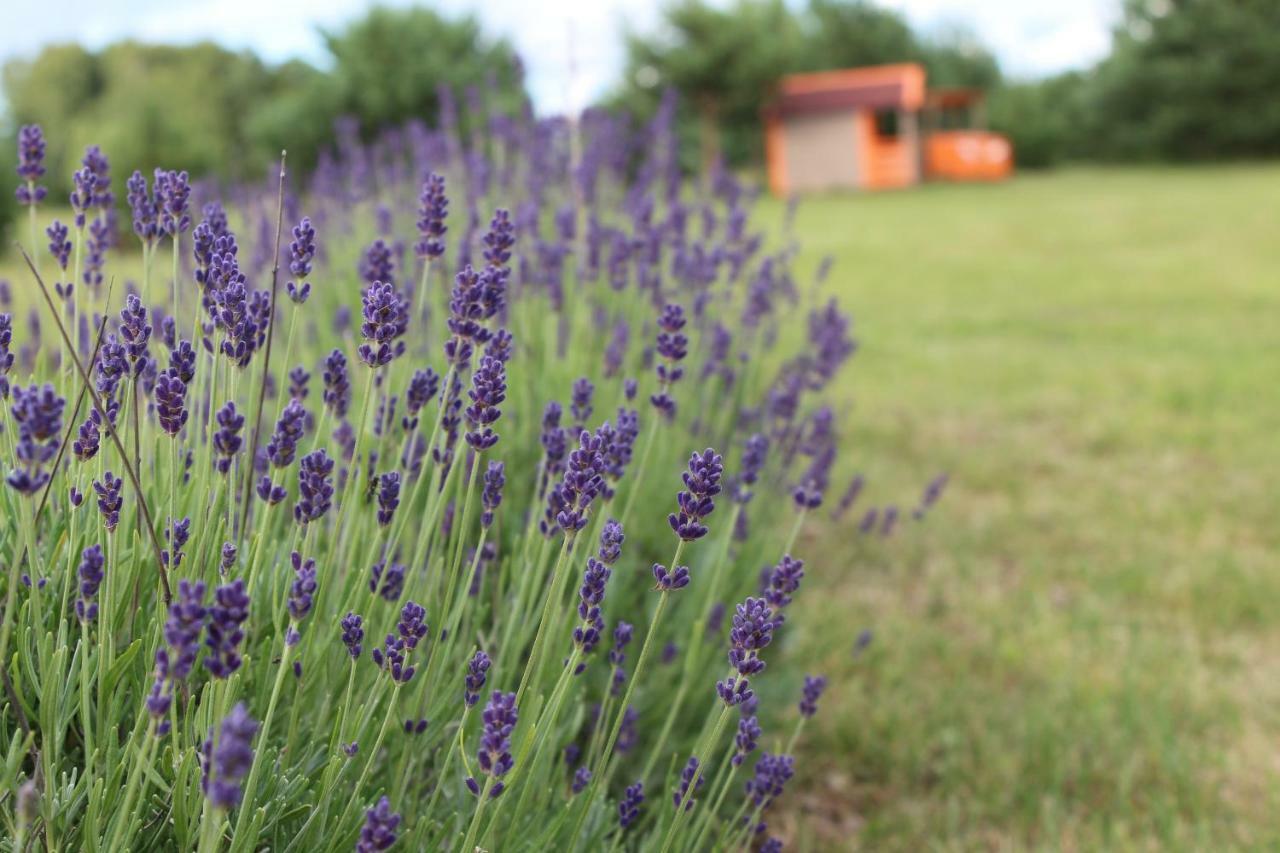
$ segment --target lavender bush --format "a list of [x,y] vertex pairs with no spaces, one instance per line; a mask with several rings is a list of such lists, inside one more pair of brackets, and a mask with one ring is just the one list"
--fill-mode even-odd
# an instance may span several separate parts
[[[27,324],[0,313],[3,598],[2,816],[19,849],[37,837],[50,849],[312,850],[773,848],[767,814],[790,778],[802,726],[815,714],[825,679],[789,668],[779,648],[805,607],[799,533],[827,499],[839,430],[822,396],[855,349],[848,317],[803,295],[792,277],[793,239],[752,229],[753,192],[723,170],[692,186],[678,172],[670,103],[651,126],[634,130],[600,112],[573,123],[499,114],[473,117],[474,134],[413,124],[363,146],[347,127],[309,180],[215,191],[179,171],[132,175],[121,194],[129,209],[117,222],[106,155],[93,147],[75,178],[73,226],[49,225],[50,244],[37,243],[44,141],[39,128],[21,129],[20,200],[31,209],[30,290],[44,314]],[[838,489],[827,511],[843,515],[863,485]],[[141,281],[121,280],[111,266],[141,256]],[[937,501],[941,479],[926,490],[917,517]]]

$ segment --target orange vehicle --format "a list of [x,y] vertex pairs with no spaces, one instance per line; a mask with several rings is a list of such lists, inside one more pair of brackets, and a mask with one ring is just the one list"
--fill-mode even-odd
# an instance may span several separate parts
[[772,191],[777,195],[832,189],[888,189],[914,185],[925,179],[969,181],[1003,179],[1012,172],[1012,148],[1006,137],[980,129],[985,120],[982,92],[974,89],[927,90],[925,68],[915,63],[890,65],[784,76],[764,112],[768,174]]

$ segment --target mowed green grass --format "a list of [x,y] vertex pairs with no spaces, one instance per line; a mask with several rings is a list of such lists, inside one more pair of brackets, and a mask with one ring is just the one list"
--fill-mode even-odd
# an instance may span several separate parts
[[[910,503],[935,470],[950,471],[951,484],[934,514],[889,541],[857,537],[854,520],[813,529],[803,549],[825,555],[803,593],[809,615],[788,622],[787,655],[831,676],[834,685],[806,736],[788,832],[802,846],[877,849],[1275,849],[1280,841],[1280,494],[1280,166],[1186,170],[1069,171],[991,186],[932,186],[896,194],[808,198],[795,221],[808,270],[827,252],[837,261],[825,290],[854,312],[861,349],[839,392],[851,415],[841,473],[866,472],[870,504]],[[877,633],[868,655],[852,660],[853,635],[865,624]]]

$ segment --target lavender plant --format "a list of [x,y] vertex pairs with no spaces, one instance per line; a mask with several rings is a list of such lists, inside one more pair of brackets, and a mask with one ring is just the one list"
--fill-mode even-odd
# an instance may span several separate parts
[[[116,232],[108,155],[93,147],[73,179],[73,228],[51,221],[40,246],[44,137],[37,126],[19,131],[19,200],[31,210],[30,283],[47,333],[0,313],[3,610],[0,814],[9,831],[53,849],[314,850],[457,849],[705,849],[777,844],[764,827],[791,774],[827,680],[791,671],[784,641],[804,615],[803,527],[826,498],[839,445],[837,419],[822,397],[855,349],[849,321],[833,303],[811,310],[793,279],[794,246],[751,228],[756,192],[723,170],[696,184],[680,177],[670,105],[643,129],[594,111],[575,123],[496,113],[469,132],[414,124],[365,146],[345,133],[312,175],[214,197],[212,187],[171,169],[125,182],[134,243]],[[113,266],[140,244],[143,281],[115,289]],[[860,476],[833,502],[836,522],[865,489]],[[927,486],[912,517],[923,518],[946,483],[942,476]],[[152,269],[161,247],[173,249],[171,271]],[[776,740],[787,752],[756,754]]]

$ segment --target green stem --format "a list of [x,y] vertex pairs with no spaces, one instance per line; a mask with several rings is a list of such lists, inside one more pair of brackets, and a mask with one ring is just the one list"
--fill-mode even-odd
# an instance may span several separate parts
[[699,746],[697,754],[703,755],[702,762],[695,769],[694,774],[670,824],[662,845],[660,853],[667,853],[675,836],[677,829],[688,810],[688,804],[696,792],[699,780],[702,778],[707,758],[713,750],[734,707],[726,705],[722,710],[714,728],[708,740]]
[[266,715],[263,720],[257,740],[261,746],[255,752],[248,779],[244,788],[244,794],[232,838],[234,843],[245,832],[254,801],[258,776],[262,765],[262,756],[269,741],[268,737],[286,672],[288,668],[290,655],[292,648],[286,640],[283,645],[280,663],[274,681]]

